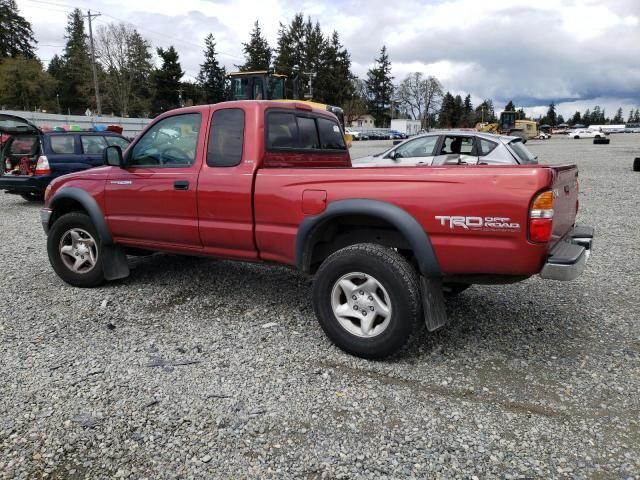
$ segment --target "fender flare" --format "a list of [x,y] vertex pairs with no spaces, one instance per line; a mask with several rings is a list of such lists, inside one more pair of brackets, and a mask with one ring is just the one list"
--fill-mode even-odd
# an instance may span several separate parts
[[421,275],[430,278],[438,278],[442,276],[437,258],[429,237],[420,224],[412,215],[396,205],[382,201],[367,199],[350,199],[331,202],[323,213],[305,218],[299,226],[295,244],[296,266],[302,271],[308,272],[311,259],[310,243],[317,231],[333,219],[347,215],[365,215],[379,218],[394,226],[406,239],[410,245],[416,257]]
[[74,187],[66,187],[55,193],[49,203],[49,208],[55,213],[56,204],[62,200],[67,199],[71,199],[81,204],[88,214],[92,221],[103,244],[108,245],[113,245],[113,240],[107,226],[103,213],[95,199],[87,191]]

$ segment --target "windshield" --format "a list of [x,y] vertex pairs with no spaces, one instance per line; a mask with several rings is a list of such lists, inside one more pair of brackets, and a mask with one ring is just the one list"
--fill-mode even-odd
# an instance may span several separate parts
[[249,78],[245,77],[235,77],[237,78],[232,78],[231,82],[232,100],[245,100],[250,98],[249,93]]
[[273,100],[284,99],[284,77],[268,77],[268,99]]
[[532,154],[525,146],[520,139],[515,139],[508,144],[516,155],[521,164],[533,164],[537,163],[537,157]]

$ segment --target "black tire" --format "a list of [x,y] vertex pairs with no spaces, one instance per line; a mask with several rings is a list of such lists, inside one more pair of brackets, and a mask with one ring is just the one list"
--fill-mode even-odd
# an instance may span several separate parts
[[443,286],[443,292],[445,296],[454,296],[468,289],[472,284],[460,283],[444,283]]
[[[105,282],[102,261],[102,248],[100,239],[96,230],[88,215],[80,212],[72,212],[64,215],[57,219],[52,226],[47,239],[47,249],[50,262],[54,270],[61,279],[73,286],[83,288],[89,288],[99,286]],[[63,240],[68,238],[71,230],[80,230],[86,232],[92,239],[95,246],[95,253],[93,257],[95,260],[93,267],[87,271],[79,272],[74,271],[65,264],[64,258],[71,257],[71,255],[65,256],[61,251]]]
[[577,139],[581,138],[579,137],[581,136],[576,135],[572,138]]
[[[315,312],[322,328],[332,342],[346,352],[366,359],[379,359],[389,356],[401,349],[407,342],[414,332],[421,313],[421,298],[417,273],[406,260],[397,251],[375,244],[357,244],[342,249],[334,253],[323,262],[318,271],[313,286],[313,303]],[[334,293],[340,279],[357,272],[372,277],[384,290],[376,290],[378,298],[389,300],[385,304],[390,310],[388,320],[381,320],[376,311],[371,315],[374,319],[372,332],[381,327],[381,332],[371,336],[359,336],[347,330],[338,318],[333,309]],[[347,303],[354,303],[344,295],[344,291],[340,290],[340,295]],[[367,302],[366,297],[357,297],[357,301]],[[354,291],[355,296],[362,295],[362,291]],[[353,321],[353,328],[362,328]],[[359,307],[362,311],[370,307]],[[368,296],[369,301],[374,297]]]
[[640,157],[638,157],[634,159],[633,166],[633,171],[638,172],[640,172]]
[[44,194],[36,193],[23,193],[19,195],[24,199],[30,202],[42,202],[44,199]]

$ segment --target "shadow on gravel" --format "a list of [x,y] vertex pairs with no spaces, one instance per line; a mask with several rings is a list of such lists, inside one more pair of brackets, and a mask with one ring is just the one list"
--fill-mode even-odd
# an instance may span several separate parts
[[[528,281],[520,284],[499,286],[475,286],[460,295],[446,300],[449,324],[435,332],[427,332],[422,324],[410,345],[387,362],[418,363],[430,357],[428,361],[468,356],[469,351],[492,352],[512,358],[571,355],[576,333],[570,324],[583,316],[579,305],[573,309],[571,318],[567,317],[561,307],[563,299],[559,296],[551,302],[538,284]],[[165,289],[166,294],[158,294],[152,305],[145,308],[151,313],[162,313],[188,302],[195,311],[205,311],[213,306],[235,305],[258,306],[274,309],[281,305],[286,313],[291,306],[309,313],[309,318],[314,318],[311,301],[311,281],[294,270],[281,266],[264,265],[167,254],[156,254],[151,256],[130,258],[131,276],[117,283],[129,288]],[[207,298],[207,302],[191,301]]]

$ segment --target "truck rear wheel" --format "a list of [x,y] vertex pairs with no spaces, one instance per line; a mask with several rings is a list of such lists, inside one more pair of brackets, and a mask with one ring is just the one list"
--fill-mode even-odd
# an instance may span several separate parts
[[411,265],[397,251],[375,244],[357,244],[342,249],[334,253],[323,262],[318,271],[313,286],[313,305],[321,327],[334,344],[350,354],[369,359],[383,358],[400,350],[407,342],[415,330],[421,310],[421,301],[418,277]]
[[86,288],[98,286],[105,282],[101,254],[101,242],[96,230],[88,215],[80,212],[72,212],[62,216],[55,221],[49,233],[47,241],[47,249],[50,262],[54,270],[62,280],[73,286]]

